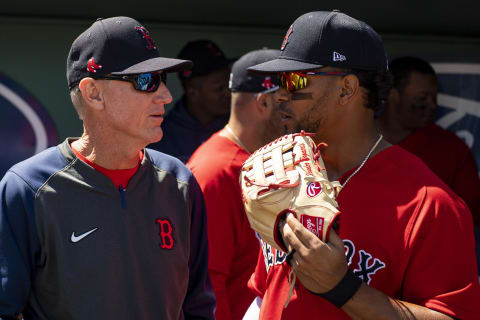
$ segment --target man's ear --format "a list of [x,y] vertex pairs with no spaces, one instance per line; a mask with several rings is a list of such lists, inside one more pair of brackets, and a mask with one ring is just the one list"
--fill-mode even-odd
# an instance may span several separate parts
[[358,77],[352,74],[345,76],[342,81],[342,85],[340,89],[339,100],[340,98],[340,104],[344,105],[348,103],[359,94],[361,94],[359,87],[359,81]]
[[103,109],[104,105],[104,101],[103,92],[99,82],[92,78],[83,78],[79,84],[79,88],[81,92],[83,99],[88,106],[98,110]]
[[269,94],[263,93],[257,93],[259,94],[255,94],[254,97],[256,101],[256,105],[258,110],[261,114],[264,114],[270,112],[269,108],[269,104],[267,100],[267,95]]

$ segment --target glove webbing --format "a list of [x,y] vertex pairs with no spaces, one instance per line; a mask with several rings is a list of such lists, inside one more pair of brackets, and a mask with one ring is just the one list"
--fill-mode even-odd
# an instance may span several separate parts
[[[273,189],[275,190],[281,188],[294,188],[298,186],[300,182],[298,180],[296,183],[292,184],[289,183],[289,180],[283,181],[282,183],[278,184],[271,183],[267,185],[258,184],[253,181],[246,176],[244,176],[245,181],[247,182],[246,185],[249,186],[253,185],[268,188],[258,193],[263,193]],[[320,148],[328,145],[323,142],[315,146],[313,150],[314,152],[314,157],[315,163],[319,171],[326,169],[321,167],[318,160],[321,157],[320,152]],[[307,156],[306,158],[302,158],[288,165],[284,166],[285,170],[288,170],[288,168],[292,168],[291,170],[297,165],[302,162],[311,161]],[[294,144],[282,152],[287,152],[292,149],[296,142],[292,142]],[[263,160],[264,165],[266,161],[271,159],[271,155]],[[248,167],[243,169],[244,170],[248,171],[252,169],[252,167]],[[295,159],[295,155],[292,151],[292,159]],[[274,174],[273,171],[266,175],[266,176]]]
[[289,180],[286,180],[279,184],[271,183],[267,185],[264,185],[258,184],[252,181],[246,176],[244,176],[244,178],[247,183],[247,185],[254,185],[267,188],[258,192],[259,195],[268,191],[272,189],[277,190],[275,189],[284,188],[294,188],[298,186],[300,182],[301,181],[297,181],[297,182],[292,184]]

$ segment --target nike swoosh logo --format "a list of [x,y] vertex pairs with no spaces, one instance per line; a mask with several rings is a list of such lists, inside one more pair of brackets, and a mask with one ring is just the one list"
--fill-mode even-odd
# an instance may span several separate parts
[[75,236],[75,232],[72,232],[71,239],[72,242],[75,243],[81,240],[92,233],[98,229],[99,228],[95,228],[78,236]]

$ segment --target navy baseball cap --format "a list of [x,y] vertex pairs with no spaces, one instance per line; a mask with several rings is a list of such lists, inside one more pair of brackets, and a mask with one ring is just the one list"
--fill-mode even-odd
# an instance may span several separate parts
[[178,59],[190,60],[195,64],[191,70],[184,70],[184,72],[179,73],[180,80],[183,81],[199,76],[206,75],[222,68],[228,67],[232,60],[227,59],[224,53],[213,41],[207,40],[195,40],[187,43],[181,50],[177,56]]
[[247,68],[261,63],[275,59],[279,56],[280,52],[279,50],[267,49],[261,49],[250,52],[244,55],[233,64],[230,76],[229,89],[233,92],[250,92],[254,93],[265,92],[273,92],[279,88],[279,82],[277,74],[266,75],[255,73],[249,73]]
[[67,58],[67,79],[70,90],[84,78],[89,77],[94,78],[109,74],[120,75],[136,74],[156,71],[175,72],[193,67],[191,61],[160,57],[156,44],[147,29],[134,19],[127,17],[114,17],[105,19],[98,19],[86,30],[74,40]]
[[367,24],[338,11],[338,9],[330,12],[322,11],[306,13],[295,20],[288,30],[281,46],[281,54],[277,59],[251,67],[248,70],[265,73],[272,73],[315,69],[325,66],[372,71],[388,71],[388,64],[387,57],[381,37]]

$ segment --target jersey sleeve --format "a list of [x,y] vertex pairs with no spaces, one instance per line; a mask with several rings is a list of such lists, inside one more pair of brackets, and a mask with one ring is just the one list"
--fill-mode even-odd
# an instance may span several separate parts
[[459,198],[452,194],[448,194],[443,189],[431,187],[425,187],[423,198],[417,210],[408,241],[411,261],[404,278],[402,298],[407,301],[412,302],[460,319],[480,319],[480,290],[476,266],[472,219],[465,205]]
[[32,275],[40,255],[39,243],[35,226],[34,205],[34,191],[26,182],[13,172],[8,172],[0,182],[0,278],[1,282],[0,289],[0,317],[8,318],[15,317],[22,312],[26,304],[30,292]]
[[183,308],[185,319],[214,319],[215,302],[215,298],[208,273],[208,247],[206,230],[207,226],[205,209],[203,197],[200,188],[192,174],[189,183],[189,197],[191,216],[190,237],[189,282],[187,294],[184,301]]

